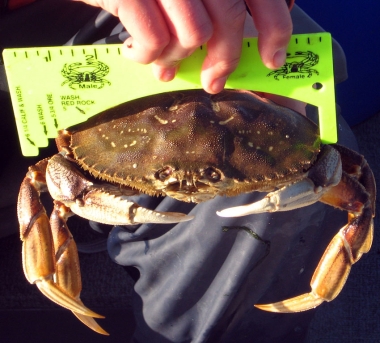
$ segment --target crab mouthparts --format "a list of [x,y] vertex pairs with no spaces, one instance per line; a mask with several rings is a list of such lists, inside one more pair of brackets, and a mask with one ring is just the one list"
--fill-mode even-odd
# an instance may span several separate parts
[[201,182],[196,181],[194,182],[190,182],[186,180],[182,180],[176,182],[170,183],[164,190],[166,195],[181,201],[197,203],[207,201],[214,198],[218,194],[210,186]]

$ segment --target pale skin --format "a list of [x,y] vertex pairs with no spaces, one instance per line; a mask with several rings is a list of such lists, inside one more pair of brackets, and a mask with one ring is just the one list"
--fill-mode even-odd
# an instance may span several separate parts
[[[242,41],[243,37],[259,36],[259,51],[263,62],[268,68],[277,69],[285,63],[287,45],[292,33],[292,22],[286,2],[282,0],[143,0],[81,0],[86,3],[95,6],[100,7],[118,17],[131,36],[123,43],[123,53],[125,57],[140,63],[152,65],[153,74],[161,81],[172,81],[180,65],[180,61],[188,56],[202,44],[206,44],[208,53],[203,63],[201,74],[202,87],[209,93],[215,94],[223,90],[227,78],[235,69],[239,61]],[[304,113],[304,105],[297,102],[280,100],[281,104],[290,107]],[[252,17],[248,14],[245,3],[250,9]]]

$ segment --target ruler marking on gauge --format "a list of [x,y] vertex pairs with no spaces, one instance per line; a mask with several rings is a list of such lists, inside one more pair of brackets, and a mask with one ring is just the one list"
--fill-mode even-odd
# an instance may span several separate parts
[[[150,66],[137,64],[122,57],[121,45],[89,45],[87,46],[71,46],[5,49],[3,55],[23,155],[34,156],[38,154],[39,148],[47,146],[49,138],[55,138],[58,130],[77,124],[102,111],[126,101],[153,94],[183,89],[201,89],[200,73],[207,48],[202,46],[193,54],[181,62],[180,70],[172,82],[160,82],[153,77]],[[258,51],[256,38],[246,38],[242,47],[241,60],[238,67],[227,80],[226,88],[246,89],[280,95],[300,100],[318,107],[321,137],[324,143],[336,143],[337,137],[331,36],[326,32],[317,34],[293,35],[288,48],[286,65],[276,70],[269,70],[262,63]]]

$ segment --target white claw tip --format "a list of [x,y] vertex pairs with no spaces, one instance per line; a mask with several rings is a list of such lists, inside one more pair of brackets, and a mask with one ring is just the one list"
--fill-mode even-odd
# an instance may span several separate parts
[[227,217],[229,216],[225,214],[225,210],[221,210],[223,211],[216,211],[216,214],[219,216],[223,217]]
[[229,209],[220,210],[222,211],[217,211],[216,214],[221,217],[239,217],[245,214],[241,214],[235,210],[237,209],[235,208],[227,208]]

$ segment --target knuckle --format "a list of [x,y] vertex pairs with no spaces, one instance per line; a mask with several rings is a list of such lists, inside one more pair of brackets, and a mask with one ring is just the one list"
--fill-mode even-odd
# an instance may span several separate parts
[[221,74],[225,75],[229,74],[235,70],[239,62],[240,58],[241,57],[237,56],[229,59],[224,59],[216,62],[215,65]]
[[241,26],[244,22],[246,15],[246,9],[244,1],[236,0],[235,1],[229,2],[228,3],[229,6],[225,9],[225,12],[229,14],[228,15],[226,19],[228,23],[231,28],[240,28]]
[[290,20],[283,20],[275,23],[273,27],[274,34],[283,36],[284,37],[290,36],[292,34],[293,28],[292,21]]
[[183,47],[187,49],[195,48],[205,43],[206,42],[212,37],[213,29],[211,22],[207,21],[200,25],[195,28],[190,34],[188,34],[182,39]]
[[149,64],[157,60],[166,46],[169,44],[169,39],[165,39],[159,38],[157,39],[150,37],[151,38],[143,41],[144,42],[138,41],[140,42],[133,41],[131,47],[135,50],[133,55],[135,60],[140,63],[145,64]]
[[153,34],[149,35],[145,41],[140,44],[147,50],[152,51],[156,51],[164,49],[169,43],[170,41],[170,35],[161,32],[159,35]]
[[267,34],[269,36],[275,37],[279,37],[283,39],[285,39],[291,36],[293,30],[293,26],[292,21],[289,16],[289,18],[284,17],[277,20],[273,20],[270,24],[262,28],[262,32]]

